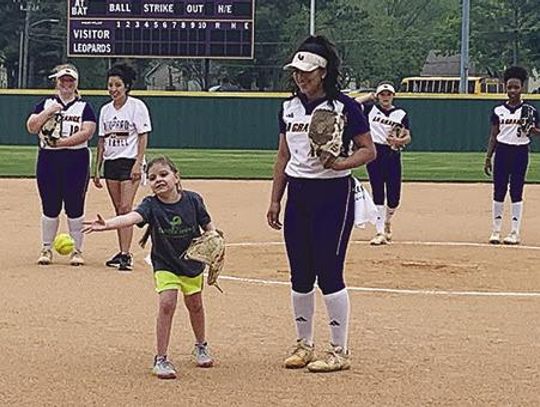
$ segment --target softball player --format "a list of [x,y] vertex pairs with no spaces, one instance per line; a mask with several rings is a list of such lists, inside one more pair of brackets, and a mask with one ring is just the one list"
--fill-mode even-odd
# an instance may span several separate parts
[[[140,183],[144,164],[144,158],[149,133],[152,129],[148,110],[144,102],[128,95],[136,78],[136,73],[129,65],[119,64],[112,67],[107,73],[108,81],[108,89],[112,101],[101,108],[99,120],[99,138],[97,150],[95,172],[93,180],[96,188],[102,188],[100,175],[103,162],[104,162],[104,176],[109,194],[117,215],[129,213],[133,206],[133,201]],[[133,227],[117,230],[120,251],[104,264],[108,266],[117,268],[122,271],[128,271],[132,269],[132,257],[130,250],[133,234]]]
[[43,265],[51,264],[53,256],[51,246],[59,228],[59,215],[63,206],[66,214],[69,232],[75,242],[75,248],[70,257],[70,264],[76,266],[83,265],[82,249],[83,237],[81,231],[83,223],[85,200],[90,172],[90,154],[87,143],[94,133],[96,126],[96,117],[91,105],[78,96],[78,71],[73,65],[68,64],[57,66],[50,78],[55,80],[56,94],[41,101],[29,117],[26,124],[28,132],[38,135],[47,121],[60,112],[62,118],[60,136],[54,147],[48,145],[41,141],[37,159],[36,176],[42,207],[42,250],[36,263]]
[[207,231],[215,229],[201,196],[195,192],[182,190],[178,170],[172,161],[166,157],[159,157],[150,161],[147,170],[150,186],[154,195],[148,196],[131,212],[105,220],[100,216],[92,222],[88,222],[83,232],[88,233],[130,227],[136,224],[141,225],[148,224],[152,243],[151,258],[154,271],[155,287],[159,297],[159,308],[157,318],[156,333],[157,353],[154,359],[153,374],[162,379],[175,379],[177,374],[175,367],[167,356],[173,319],[177,304],[178,291],[182,292],[196,342],[193,352],[197,366],[204,368],[212,367],[214,362],[209,353],[205,335],[205,316],[202,297],[204,264],[194,261],[185,259],[183,255],[193,239],[201,235],[200,229]]
[[[362,165],[373,159],[376,153],[369,132],[368,122],[357,103],[340,92],[338,82],[340,60],[332,43],[322,36],[314,36],[305,40],[296,52],[292,61],[284,67],[291,70],[294,83],[293,96],[284,102],[279,117],[279,145],[274,170],[271,200],[267,215],[267,222],[273,228],[279,230],[282,226],[279,219],[283,194],[287,186],[287,199],[284,218],[284,235],[291,272],[293,316],[296,324],[297,340],[293,353],[284,362],[286,368],[307,368],[313,372],[324,372],[348,369],[350,365],[349,352],[347,347],[349,312],[349,299],[343,276],[344,259],[353,223],[354,208],[352,168]],[[341,156],[333,161],[310,155],[308,129],[312,112],[320,108],[333,110],[343,113],[347,118],[343,136],[343,147]],[[315,293],[314,286],[316,280],[322,292],[328,314],[332,340],[330,347],[322,359],[314,361],[313,326]],[[357,148],[352,152],[353,144]]]
[[[376,236],[370,241],[370,245],[383,245],[392,239],[391,221],[400,203],[402,170],[400,150],[411,141],[408,116],[404,109],[392,105],[396,90],[390,83],[382,83],[377,87],[376,92],[356,99],[357,102],[362,103],[363,109],[368,118],[371,132],[377,151],[377,158],[368,164],[367,168],[374,202],[377,207],[378,214],[376,222]],[[393,136],[392,131],[397,126],[402,127],[400,139]],[[364,104],[370,100],[377,104]]]
[[[503,240],[503,244],[516,245],[520,243],[520,230],[523,208],[523,192],[529,157],[529,148],[530,138],[521,132],[522,112],[525,104],[521,98],[523,88],[528,76],[527,72],[523,67],[509,67],[504,73],[504,80],[508,97],[507,101],[493,109],[491,117],[491,128],[484,167],[485,174],[489,176],[493,175],[492,230],[489,242],[493,244],[500,244],[505,197],[509,186],[511,203],[511,231]],[[534,123],[533,133],[540,134],[538,112],[533,106],[527,105],[533,111]],[[492,169],[492,155],[495,156]]]

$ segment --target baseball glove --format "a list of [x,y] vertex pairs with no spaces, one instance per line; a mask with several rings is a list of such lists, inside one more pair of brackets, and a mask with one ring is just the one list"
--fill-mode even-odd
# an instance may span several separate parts
[[[404,126],[401,124],[394,124],[390,132],[390,137],[392,137],[396,139],[399,139],[404,138],[406,134]],[[399,151],[403,150],[404,146],[402,146],[390,143],[390,145],[391,149],[395,151]]]
[[186,259],[197,261],[208,265],[207,285],[214,285],[220,292],[224,292],[219,286],[217,282],[219,276],[223,268],[225,255],[225,243],[222,230],[212,230],[204,233],[199,237],[194,239],[186,251],[185,256]]
[[61,136],[63,117],[62,113],[56,113],[53,117],[49,118],[42,127],[39,135],[41,140],[43,144],[51,147],[55,146],[57,141]]
[[519,126],[517,135],[520,137],[525,136],[529,136],[532,130],[536,126],[535,120],[536,122],[534,113],[535,109],[534,107],[528,104],[524,103],[521,108],[521,114]]
[[311,117],[308,134],[310,145],[310,155],[320,157],[323,152],[327,153],[333,157],[338,157],[341,151],[342,145],[342,135],[344,130],[345,118],[343,114],[328,110],[319,109],[314,111]]

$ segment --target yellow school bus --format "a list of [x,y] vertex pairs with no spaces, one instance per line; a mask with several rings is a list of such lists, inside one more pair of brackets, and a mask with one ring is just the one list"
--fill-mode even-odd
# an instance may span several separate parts
[[[443,94],[455,94],[459,93],[460,77],[405,77],[401,83],[400,92],[407,93],[420,93]],[[504,83],[497,78],[474,76],[468,78],[467,93],[479,95],[492,94],[498,94],[505,93]]]

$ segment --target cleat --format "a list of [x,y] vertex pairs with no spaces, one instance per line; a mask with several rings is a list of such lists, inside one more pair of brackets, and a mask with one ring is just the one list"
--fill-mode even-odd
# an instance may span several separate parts
[[350,369],[351,365],[350,360],[350,355],[349,351],[345,351],[342,347],[333,345],[331,344],[330,348],[323,359],[317,360],[309,363],[307,367],[310,372],[314,373],[333,372],[337,371]]
[[168,360],[167,360],[166,356],[156,356],[152,372],[153,375],[160,379],[175,379],[177,376],[176,370],[173,364]]
[[516,245],[520,244],[520,239],[518,233],[514,231],[512,231],[508,236],[504,238],[503,243],[507,245]]
[[388,243],[387,239],[384,234],[380,233],[378,233],[375,237],[371,239],[370,244],[375,246],[384,245]]
[[306,343],[305,339],[298,339],[296,345],[288,358],[284,362],[284,366],[287,368],[292,369],[305,368],[308,364],[314,360],[314,346]]
[[52,263],[52,259],[53,255],[51,250],[46,248],[43,248],[37,261],[37,264],[42,265],[49,265]]
[[120,259],[122,255],[122,253],[120,252],[115,255],[109,260],[105,262],[105,265],[109,267],[118,267],[120,264]]
[[121,271],[132,271],[133,267],[132,266],[133,262],[133,258],[131,254],[127,253],[129,254],[121,254],[120,256],[120,260],[118,266],[118,270]]
[[392,237],[391,223],[389,222],[388,222],[384,224],[384,233],[385,237],[388,242],[391,241]]
[[203,368],[208,368],[213,367],[214,361],[210,355],[208,350],[208,346],[206,342],[202,344],[195,344],[194,351],[193,349],[193,354],[195,358],[197,366]]
[[85,264],[84,260],[80,251],[75,249],[71,254],[70,257],[69,264],[73,266],[80,266]]
[[500,232],[493,231],[489,239],[489,243],[492,244],[499,244],[501,243],[501,239]]

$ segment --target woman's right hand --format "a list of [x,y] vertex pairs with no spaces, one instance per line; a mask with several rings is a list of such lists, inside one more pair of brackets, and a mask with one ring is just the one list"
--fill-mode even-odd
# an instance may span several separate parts
[[100,176],[97,173],[93,178],[93,182],[96,188],[101,189],[103,186],[101,182]]
[[270,206],[267,213],[267,221],[269,226],[274,229],[279,230],[282,228],[282,224],[279,220],[280,210],[281,212],[281,206],[280,202],[271,202]]
[[490,157],[486,157],[484,165],[484,172],[489,178],[492,174],[492,161]]
[[45,111],[49,117],[52,116],[63,109],[63,106],[59,103],[55,101],[49,106],[45,110]]

